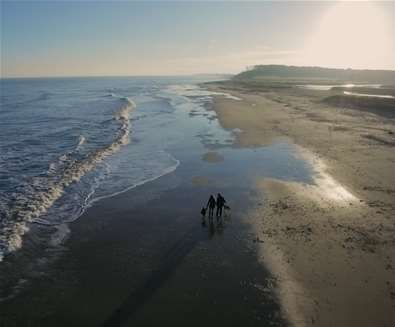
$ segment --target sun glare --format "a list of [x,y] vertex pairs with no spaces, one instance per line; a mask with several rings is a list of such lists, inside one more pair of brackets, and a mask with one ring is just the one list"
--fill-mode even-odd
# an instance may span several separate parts
[[388,36],[388,32],[386,24],[386,18],[375,3],[346,3],[343,2],[335,4],[321,20],[318,27],[313,33],[307,44],[304,54],[304,61],[314,65],[330,67],[349,68],[383,68],[391,62],[391,40]]

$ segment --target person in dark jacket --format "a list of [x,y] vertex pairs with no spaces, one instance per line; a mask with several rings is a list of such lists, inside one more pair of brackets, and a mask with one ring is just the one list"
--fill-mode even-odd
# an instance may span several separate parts
[[226,202],[226,201],[223,196],[219,193],[217,195],[216,205],[217,207],[216,215],[217,217],[221,217],[222,215],[223,208]]
[[209,210],[209,215],[208,213],[209,218],[212,218],[213,217],[214,209],[216,205],[216,201],[213,195],[210,195],[209,199],[207,203],[207,207]]

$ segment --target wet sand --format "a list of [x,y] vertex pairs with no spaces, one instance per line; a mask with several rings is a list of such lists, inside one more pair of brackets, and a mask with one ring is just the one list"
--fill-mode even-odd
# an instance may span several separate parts
[[315,177],[312,183],[287,182],[269,178],[257,178],[255,187],[261,195],[256,198],[255,209],[249,211],[250,221],[254,224],[261,262],[269,269],[278,283],[277,293],[280,300],[283,314],[293,326],[393,326],[395,322],[395,159],[394,143],[395,121],[364,111],[333,107],[321,102],[324,92],[308,92],[287,87],[276,90],[269,88],[249,87],[244,84],[228,82],[209,85],[213,91],[230,92],[244,101],[234,101],[217,97],[214,108],[218,115],[220,123],[227,129],[241,129],[234,146],[251,148],[267,145],[283,137],[300,147],[299,155],[309,161],[315,171]]
[[[238,326],[242,323],[247,326],[258,326],[262,320],[270,320],[275,325],[282,325],[278,306],[270,294],[272,280],[269,273],[256,261],[255,243],[244,243],[250,233],[247,226],[240,220],[244,207],[240,206],[218,224],[215,218],[212,226],[207,219],[203,227],[198,207],[205,202],[209,190],[203,186],[196,187],[182,180],[182,175],[171,174],[138,189],[98,203],[76,222],[71,225],[71,237],[65,244],[66,248],[53,264],[48,265],[49,271],[33,280],[33,284],[18,297],[1,304],[1,326],[105,326],[199,326],[207,324]],[[244,199],[243,204],[247,204],[249,191],[238,188],[231,190],[222,188],[232,203],[236,197]],[[143,199],[140,204],[138,198]]]

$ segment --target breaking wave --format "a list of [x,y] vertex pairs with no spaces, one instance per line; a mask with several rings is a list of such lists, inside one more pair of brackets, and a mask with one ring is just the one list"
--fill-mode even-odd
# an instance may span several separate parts
[[8,209],[1,207],[0,232],[0,262],[5,255],[20,248],[22,244],[22,237],[28,230],[27,224],[35,221],[49,209],[54,203],[58,199],[62,196],[66,188],[72,184],[79,181],[84,175],[91,171],[101,162],[107,157],[118,151],[121,147],[129,142],[130,124],[129,116],[131,111],[136,105],[128,98],[120,98],[122,104],[118,111],[114,114],[114,120],[119,124],[113,140],[111,143],[89,153],[80,159],[77,159],[73,154],[78,153],[87,141],[83,135],[80,136],[75,148],[59,157],[55,162],[51,163],[45,176],[34,177],[24,189],[24,191],[10,199],[10,205]]

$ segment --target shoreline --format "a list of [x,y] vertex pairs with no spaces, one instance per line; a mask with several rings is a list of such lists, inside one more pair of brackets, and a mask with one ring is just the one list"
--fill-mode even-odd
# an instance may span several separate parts
[[257,180],[256,187],[265,205],[251,210],[260,246],[260,258],[279,282],[277,293],[282,304],[283,313],[294,326],[369,326],[376,325],[389,326],[395,323],[395,279],[393,269],[395,265],[395,209],[393,205],[395,198],[393,166],[395,155],[384,142],[393,135],[388,131],[394,131],[394,122],[365,112],[331,107],[318,102],[316,97],[309,97],[303,92],[296,94],[294,90],[250,90],[244,85],[239,87],[226,82],[206,85],[214,91],[229,92],[244,100],[237,102],[215,97],[214,109],[223,128],[231,130],[237,128],[243,131],[237,135],[236,147],[256,147],[268,145],[282,137],[301,147],[300,155],[310,161],[318,178],[313,184],[288,182],[268,178]]
[[[4,262],[0,276],[13,276],[9,283],[22,281],[20,293],[0,303],[0,325],[81,326],[115,326],[126,325],[141,326],[165,324],[175,326],[199,326],[203,324],[260,326],[263,321],[271,321],[273,326],[284,326],[284,322],[272,288],[276,282],[265,267],[257,261],[257,250],[250,224],[245,219],[245,214],[252,205],[253,190],[246,162],[254,164],[254,158],[268,154],[234,149],[229,145],[227,132],[218,127],[203,109],[192,117],[186,109],[177,115],[185,118],[177,123],[195,124],[198,118],[207,135],[191,133],[183,144],[190,152],[183,151],[183,146],[175,156],[181,162],[176,170],[155,180],[112,197],[107,197],[94,203],[79,219],[68,225],[70,232],[62,244],[51,246],[42,241],[54,232],[41,226],[25,236],[25,246]],[[223,220],[203,223],[200,214],[201,206],[207,202],[208,194],[223,193],[233,210]]]

